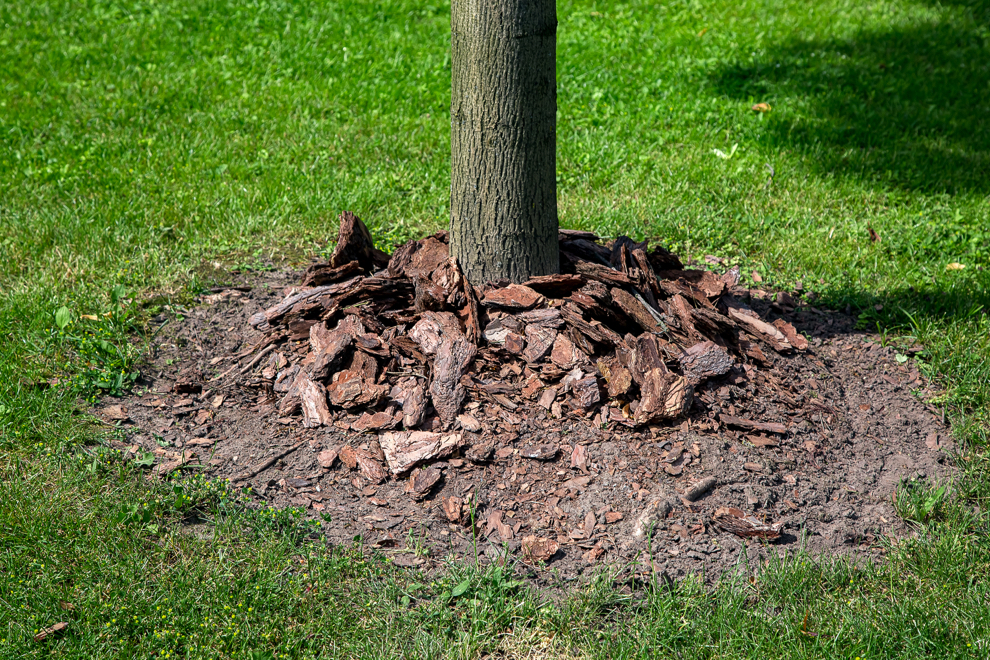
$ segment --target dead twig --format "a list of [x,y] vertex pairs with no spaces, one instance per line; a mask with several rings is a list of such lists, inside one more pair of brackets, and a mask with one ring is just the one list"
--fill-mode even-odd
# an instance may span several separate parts
[[248,471],[235,476],[230,479],[231,483],[235,483],[252,478],[270,467],[283,458],[302,446],[304,442],[300,442],[256,465]]
[[239,371],[239,375],[244,375],[252,369],[266,356],[274,350],[276,346],[272,343],[256,356],[244,367]]

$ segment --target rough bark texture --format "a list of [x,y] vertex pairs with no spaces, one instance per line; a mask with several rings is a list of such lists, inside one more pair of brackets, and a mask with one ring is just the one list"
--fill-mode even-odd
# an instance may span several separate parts
[[389,262],[389,256],[375,247],[370,233],[362,221],[352,213],[346,211],[340,214],[339,220],[340,226],[338,242],[331,257],[329,264],[332,268],[340,268],[349,263],[356,262],[365,270],[369,272],[386,267]]
[[451,250],[469,281],[476,285],[504,279],[520,283],[532,277],[557,273],[559,266],[555,172],[556,93],[555,84],[556,17],[555,0],[454,0],[452,7],[452,121]]

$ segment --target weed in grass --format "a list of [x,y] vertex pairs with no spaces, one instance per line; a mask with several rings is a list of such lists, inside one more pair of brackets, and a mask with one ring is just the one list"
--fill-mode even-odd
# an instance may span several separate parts
[[905,520],[924,525],[939,519],[945,506],[948,492],[948,483],[930,485],[916,479],[902,481],[894,492],[893,499],[895,509],[898,515]]
[[318,538],[320,526],[318,522],[309,518],[305,509],[295,507],[282,509],[266,506],[258,509],[247,509],[240,517],[245,525],[257,535],[273,535],[286,538],[291,544],[296,544],[305,539]]
[[138,330],[129,302],[126,298],[127,290],[123,285],[117,285],[111,291],[110,308],[101,314],[78,314],[65,306],[59,307],[54,313],[55,326],[51,332],[52,345],[63,352],[62,371],[66,376],[65,383],[73,392],[84,396],[92,403],[100,395],[120,396],[130,389],[140,375],[135,366],[140,354],[138,347],[130,338]]
[[417,558],[425,558],[430,556],[430,549],[425,538],[426,530],[422,528],[418,529],[414,526],[408,530],[405,544],[406,548]]

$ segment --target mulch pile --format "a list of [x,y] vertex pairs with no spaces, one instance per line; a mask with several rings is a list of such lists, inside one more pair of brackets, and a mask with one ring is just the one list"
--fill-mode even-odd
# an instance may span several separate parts
[[[481,419],[502,419],[511,426],[548,412],[551,419],[574,414],[602,427],[610,422],[635,428],[666,423],[688,414],[696,386],[750,364],[767,365],[766,350],[784,354],[807,348],[807,340],[785,321],[767,322],[730,292],[739,282],[738,267],[721,274],[686,268],[666,249],[620,237],[604,245],[593,232],[560,231],[561,274],[535,277],[524,283],[494,282],[473,288],[450,255],[446,232],[404,244],[390,256],[376,249],[368,229],[353,213],[342,213],[338,241],[329,262],[311,265],[298,286],[278,304],[251,317],[250,324],[266,334],[250,351],[257,355],[237,374],[248,384],[268,391],[282,419],[300,415],[304,427],[335,426],[349,431],[380,431],[379,453],[346,445],[323,453],[321,463],[328,468],[337,458],[373,482],[409,475],[408,492],[420,500],[440,484],[442,473],[428,464],[467,447],[466,457],[479,464],[492,460],[496,447],[472,442],[464,436],[482,429]],[[779,530],[752,522],[736,509],[726,509],[715,516],[721,527],[743,536],[777,537]],[[720,421],[739,428],[784,434],[785,425],[723,415]],[[523,448],[522,456],[547,462],[557,458],[557,446],[537,445]],[[449,520],[462,521],[465,509],[458,498],[444,505]],[[676,476],[691,459],[689,453],[669,463],[665,469]],[[583,461],[579,444],[569,459],[579,468]]]
[[854,328],[855,318],[819,310],[795,294],[741,288],[737,268],[719,272],[684,267],[674,254],[620,237],[605,245],[590,232],[560,231],[561,275],[471,287],[449,255],[445,232],[407,243],[388,255],[376,250],[364,224],[345,212],[333,257],[300,273],[233,274],[233,284],[215,290],[163,328],[143,370],[142,393],[101,409],[104,418],[129,429],[125,450],[158,455],[152,474],[163,477],[194,469],[250,487],[259,504],[305,507],[318,516],[327,541],[346,544],[357,535],[401,562],[421,563],[420,542],[433,553],[472,556],[483,539],[486,554],[506,547],[530,564],[548,561],[568,575],[600,561],[653,554],[652,565],[677,575],[708,567],[716,572],[736,566],[746,537],[827,553],[868,548],[883,534],[906,532],[891,508],[891,494],[901,478],[945,475],[946,430],[937,413],[913,394],[927,386],[911,361]]

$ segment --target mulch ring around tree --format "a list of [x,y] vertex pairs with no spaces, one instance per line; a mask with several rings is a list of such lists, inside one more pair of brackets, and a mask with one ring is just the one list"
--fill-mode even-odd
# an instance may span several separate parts
[[935,409],[924,403],[929,386],[905,355],[922,349],[883,347],[875,335],[856,331],[853,317],[817,309],[800,295],[742,288],[737,268],[721,271],[687,268],[672,253],[621,237],[604,245],[593,233],[561,231],[562,273],[518,285],[500,282],[472,288],[450,257],[445,232],[400,246],[390,256],[377,251],[360,219],[344,213],[334,256],[302,272],[232,273],[233,285],[211,291],[160,330],[143,372],[144,396],[106,402],[96,413],[128,430],[125,451],[158,456],[149,478],[169,479],[192,469],[248,487],[259,504],[304,508],[320,520],[328,542],[348,545],[356,536],[405,565],[508,551],[525,564],[572,576],[601,563],[633,560],[674,577],[701,570],[713,577],[740,564],[787,551],[881,556],[884,537],[910,533],[894,512],[891,498],[901,479],[939,479],[951,474],[949,433]]

